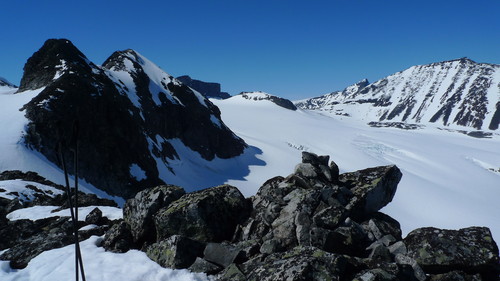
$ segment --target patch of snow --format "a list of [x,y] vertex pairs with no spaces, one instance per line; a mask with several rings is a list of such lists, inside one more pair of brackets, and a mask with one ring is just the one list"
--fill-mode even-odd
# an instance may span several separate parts
[[[31,201],[35,199],[35,194],[40,193],[40,191],[45,195],[52,197],[58,194],[62,194],[65,192],[52,186],[44,185],[39,183],[27,181],[17,179],[15,180],[6,180],[0,181],[0,197],[6,198],[11,200],[17,198],[21,201],[25,202],[27,201]],[[39,191],[35,191],[36,188]]]
[[[23,219],[36,220],[52,217],[71,217],[70,209],[65,209],[55,212],[53,211],[59,208],[58,206],[34,206],[32,207],[24,208],[16,210],[10,213],[5,216],[11,221]],[[108,219],[113,220],[121,219],[123,215],[122,209],[116,207],[104,206],[90,206],[86,207],[78,207],[78,221],[84,221],[86,216],[94,209],[97,207],[102,211],[103,217],[107,217]]]
[[60,60],[60,65],[55,66],[56,70],[56,74],[54,76],[53,80],[57,80],[58,79],[63,75],[66,70],[68,70],[68,67],[65,60],[63,59]]
[[98,227],[98,226],[94,224],[91,224],[87,225],[83,227],[79,228],[79,232],[80,231],[90,230]]
[[147,178],[146,173],[140,166],[134,163],[134,164],[131,165],[129,170],[131,175],[138,181],[139,181],[143,180]]
[[[159,265],[147,257],[145,253],[137,250],[131,250],[122,254],[117,254],[105,251],[104,248],[96,246],[102,243],[102,237],[93,236],[88,239],[80,243],[86,279],[88,281],[118,280],[137,281],[149,280],[176,281],[196,281],[213,280],[204,274],[192,273],[186,270],[176,270],[164,268]],[[68,245],[68,246],[44,252],[31,260],[26,268],[19,270],[11,269],[8,261],[0,261],[0,280],[5,281],[29,280],[46,281],[67,281],[74,277],[75,268],[74,259],[74,245]]]
[[222,125],[219,119],[217,118],[212,114],[211,116],[210,114],[210,120],[213,121],[211,122],[217,126],[217,127],[222,128]]

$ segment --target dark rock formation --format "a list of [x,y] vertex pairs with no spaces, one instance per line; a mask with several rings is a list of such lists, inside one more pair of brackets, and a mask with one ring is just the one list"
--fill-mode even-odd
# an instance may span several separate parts
[[150,242],[156,240],[156,230],[153,219],[153,215],[157,213],[161,208],[169,206],[174,201],[180,198],[185,192],[182,188],[171,185],[163,185],[139,192],[133,199],[128,200],[124,206],[123,213],[124,221],[129,225],[135,244],[141,244],[148,241]]
[[231,239],[237,224],[241,222],[242,217],[248,212],[249,204],[237,188],[228,185],[224,185],[191,193],[185,194],[177,200],[159,210],[154,216],[154,222],[157,233],[157,239],[160,240],[176,234],[185,236],[199,241],[208,242],[219,242]]
[[297,108],[290,100],[279,97],[262,92],[243,92],[238,95],[240,95],[244,98],[250,100],[268,100],[281,107],[291,110],[295,111]]
[[198,256],[202,255],[205,245],[202,243],[192,239],[178,235],[173,235],[166,239],[151,245],[146,248],[146,253],[148,257],[164,267],[173,268],[186,268],[193,264]]
[[[78,124],[79,174],[90,183],[110,194],[130,198],[144,188],[163,184],[156,165],[164,165],[169,169],[169,160],[180,158],[170,140],[177,139],[208,161],[216,157],[225,159],[240,155],[246,146],[243,140],[235,136],[220,119],[220,111],[212,103],[161,70],[132,50],[116,52],[99,67],[92,63],[70,42],[64,39],[50,39],[27,61],[19,91],[44,89],[22,108],[29,121],[24,139],[27,146],[39,151],[52,162],[58,164],[56,147],[61,141],[69,172],[73,172],[73,154],[70,150],[74,147],[76,138],[73,130]],[[133,166],[140,171],[139,175],[132,173]]]
[[456,270],[464,271],[470,274],[479,274],[483,276],[484,280],[494,280],[489,278],[498,277],[499,263],[499,250],[496,244],[493,240],[490,230],[484,227],[471,227],[458,230],[446,230],[434,228],[423,228],[417,229],[408,234],[404,241],[408,249],[408,256],[414,258],[417,262],[426,272],[433,273],[444,273]]
[[202,94],[208,98],[226,99],[232,97],[226,92],[221,92],[221,85],[218,83],[210,82],[206,82],[194,79],[187,75],[182,76],[176,77],[179,81],[186,85]]

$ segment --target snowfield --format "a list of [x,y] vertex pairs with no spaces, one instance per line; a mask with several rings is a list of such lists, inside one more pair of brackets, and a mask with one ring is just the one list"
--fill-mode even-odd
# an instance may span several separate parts
[[250,145],[262,149],[262,154],[256,156],[266,163],[262,166],[250,166],[250,174],[243,180],[229,180],[228,183],[239,187],[245,196],[252,196],[266,179],[279,175],[288,176],[301,159],[301,151],[307,151],[322,155],[330,155],[330,159],[336,162],[342,172],[354,171],[374,166],[395,164],[401,169],[403,176],[393,201],[382,210],[400,222],[404,235],[416,228],[428,226],[449,229],[457,229],[472,226],[486,226],[490,228],[496,242],[500,241],[500,207],[498,203],[500,196],[500,135],[495,134],[490,138],[475,138],[456,132],[452,132],[433,127],[426,127],[416,130],[404,130],[393,128],[373,128],[367,125],[365,121],[358,121],[348,117],[328,116],[320,112],[299,110],[293,111],[279,107],[267,100],[247,100],[238,95],[226,100],[211,100],[221,109],[223,122]]

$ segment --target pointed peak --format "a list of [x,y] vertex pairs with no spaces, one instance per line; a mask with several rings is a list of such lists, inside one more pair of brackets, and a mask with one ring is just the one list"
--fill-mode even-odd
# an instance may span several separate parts
[[93,65],[78,48],[77,49],[69,39],[48,39],[39,50],[30,57],[24,67],[24,74],[21,80],[20,91],[40,88],[47,85],[65,73],[70,70],[76,72],[80,72],[83,68],[89,70]]

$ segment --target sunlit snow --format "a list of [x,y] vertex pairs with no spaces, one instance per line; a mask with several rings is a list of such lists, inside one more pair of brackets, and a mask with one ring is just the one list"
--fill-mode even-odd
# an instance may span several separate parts
[[500,211],[498,200],[500,196],[500,172],[493,171],[495,167],[500,170],[500,134],[495,134],[490,138],[478,139],[459,133],[430,128],[414,130],[404,130],[392,128],[373,128],[360,121],[348,117],[334,116],[326,116],[318,112],[300,110],[292,111],[277,106],[266,100],[252,101],[238,95],[226,100],[211,100],[221,109],[223,122],[250,145],[259,148],[263,153],[256,156],[267,164],[263,166],[249,166],[250,174],[243,180],[229,180],[228,183],[239,187],[246,196],[253,195],[265,180],[278,175],[285,176],[293,172],[294,166],[301,161],[301,151],[308,151],[323,155],[330,155],[343,172],[353,171],[380,165],[396,164],[402,171],[403,177],[392,202],[382,210],[397,219],[401,224],[404,234],[418,227],[433,226],[442,228],[455,229],[471,226],[486,226],[491,229],[496,241],[500,241],[500,226],[498,222]]

